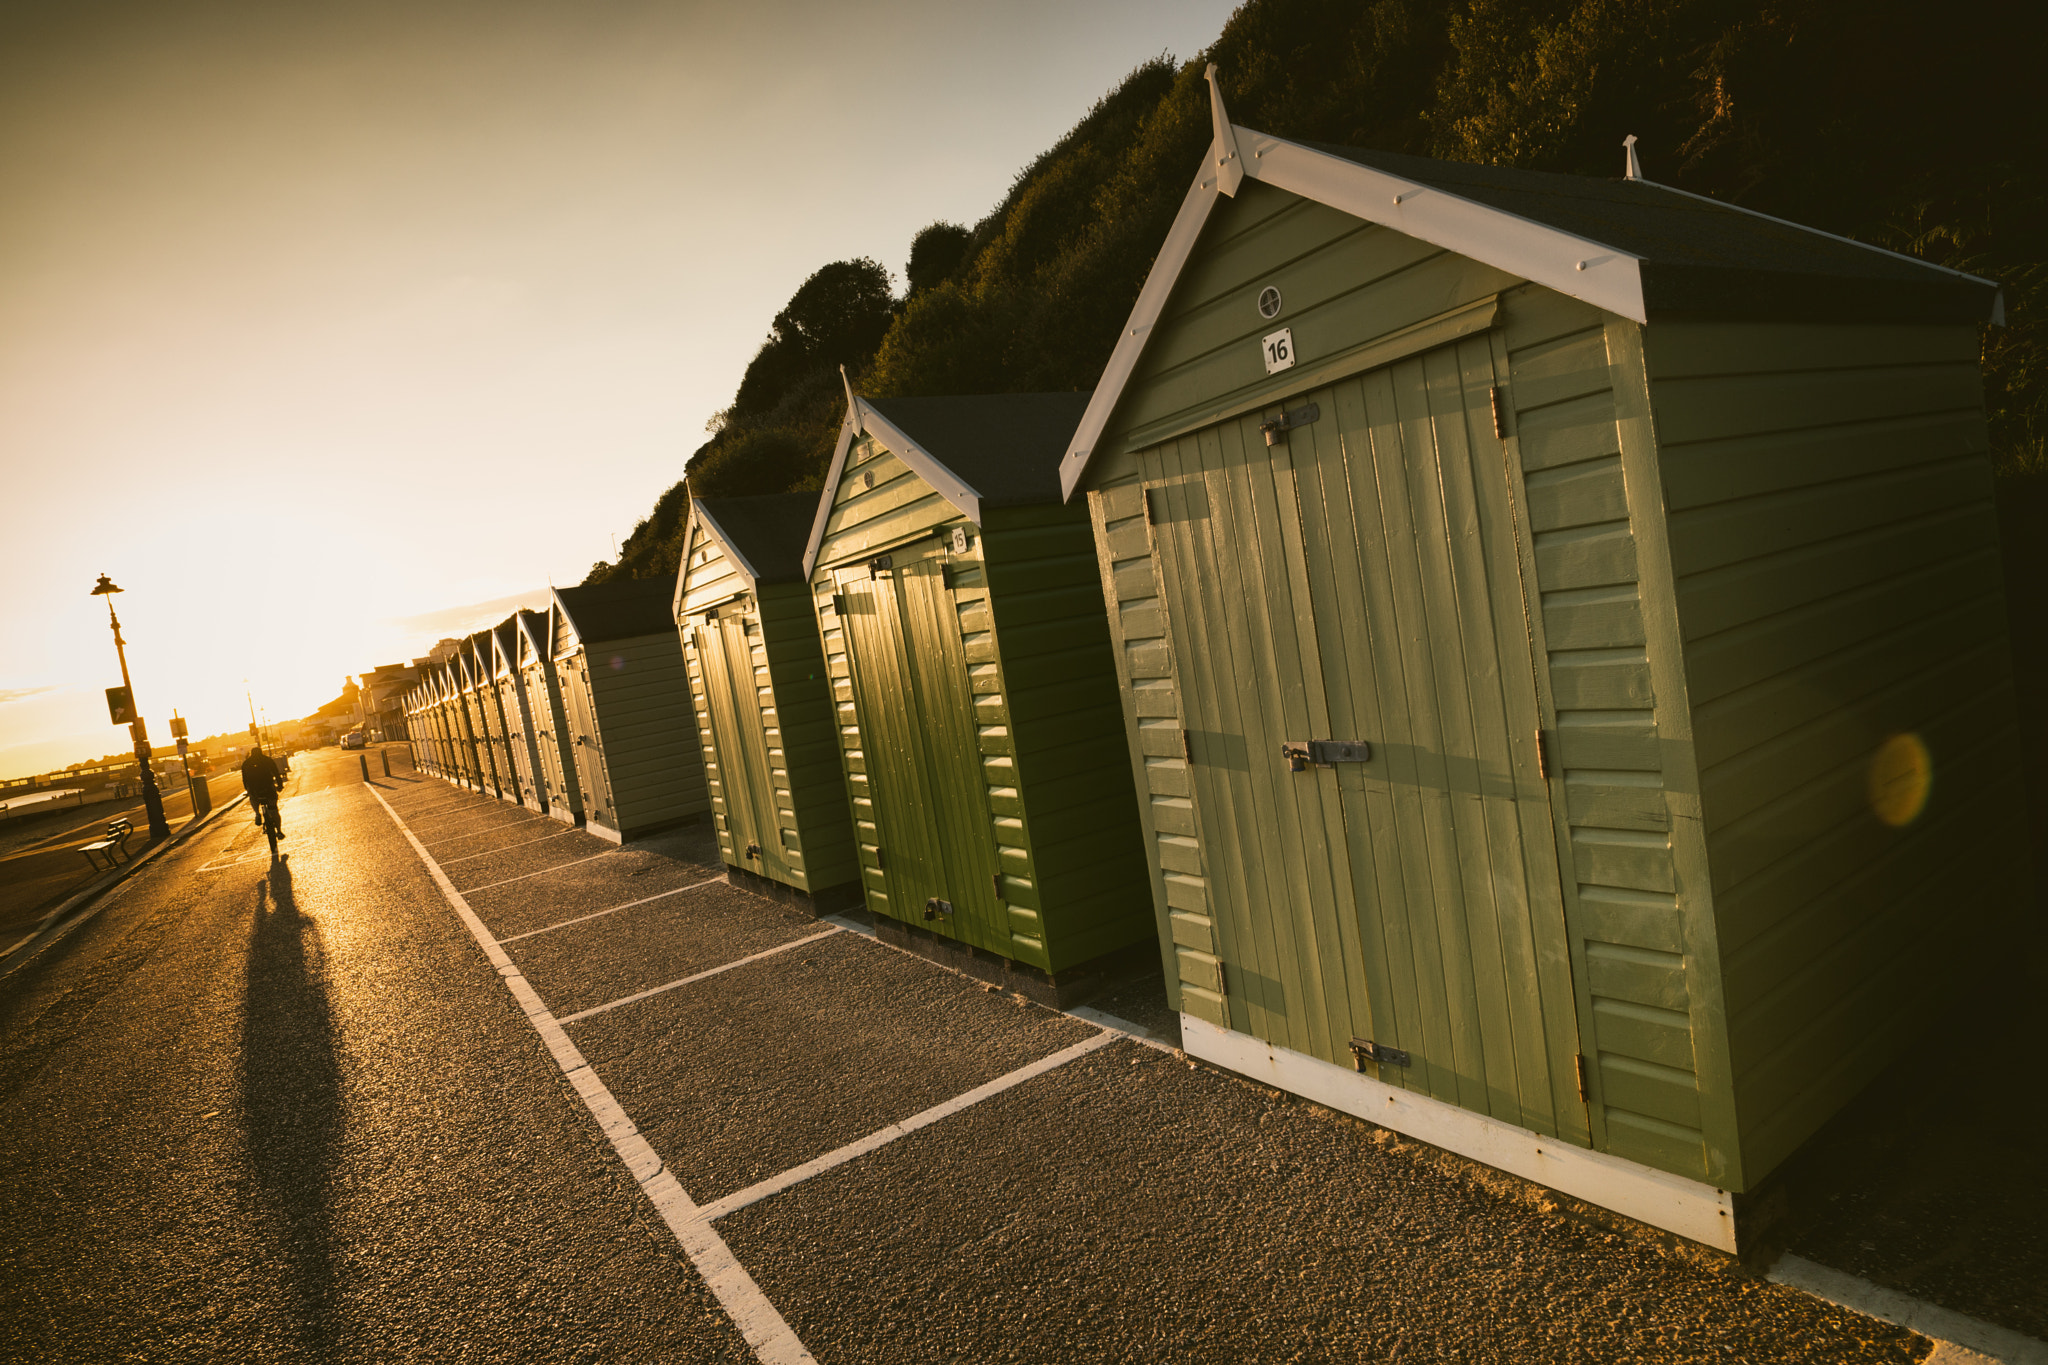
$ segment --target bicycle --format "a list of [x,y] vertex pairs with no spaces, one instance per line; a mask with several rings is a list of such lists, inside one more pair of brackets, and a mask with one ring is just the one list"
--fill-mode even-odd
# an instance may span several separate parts
[[257,822],[264,830],[268,842],[271,858],[274,863],[278,856],[279,841],[282,837],[281,816],[275,799],[258,803]]

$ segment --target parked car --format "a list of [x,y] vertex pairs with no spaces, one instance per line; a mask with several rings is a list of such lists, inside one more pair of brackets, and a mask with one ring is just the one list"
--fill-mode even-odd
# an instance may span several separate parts
[[366,736],[362,730],[353,730],[344,735],[341,740],[341,747],[346,750],[365,749],[367,742]]

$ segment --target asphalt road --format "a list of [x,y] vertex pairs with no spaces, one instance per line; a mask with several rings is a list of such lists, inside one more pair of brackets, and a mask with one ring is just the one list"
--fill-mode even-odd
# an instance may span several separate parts
[[[626,850],[427,777],[360,782],[354,754],[304,756],[285,799],[288,859],[273,869],[249,820],[232,814],[114,891],[103,912],[0,986],[0,1355],[12,1360],[755,1360],[734,1311],[771,1359],[853,1361],[1917,1361],[1926,1340],[1740,1273],[1713,1256],[1676,1254],[1566,1217],[1537,1192],[899,953],[861,932],[729,888],[703,826]],[[477,921],[472,934],[413,840]]]

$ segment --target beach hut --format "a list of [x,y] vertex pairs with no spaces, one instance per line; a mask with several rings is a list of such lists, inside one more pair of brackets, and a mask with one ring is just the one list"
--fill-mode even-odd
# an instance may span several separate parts
[[692,500],[672,609],[685,646],[709,791],[722,855],[738,880],[769,894],[795,892],[820,914],[860,902],[859,874],[829,682],[802,561],[820,498],[815,493]]
[[502,735],[494,712],[495,696],[490,687],[489,657],[492,650],[488,631],[467,636],[457,657],[461,680],[461,706],[476,751],[478,790],[503,800],[505,786]]
[[523,611],[514,614],[517,665],[531,726],[537,770],[546,812],[553,818],[572,825],[583,822],[583,801],[573,753],[573,734],[567,722],[561,689],[549,647],[553,638],[552,605],[547,613]]
[[1145,866],[1128,766],[1122,761],[1120,704],[1085,509],[1061,505],[1056,465],[1089,396],[1060,394],[865,399],[849,394],[849,405],[805,557],[834,689],[866,899],[881,932],[973,971],[1005,965],[1020,986],[1066,1001],[1090,988],[1090,961],[1151,937]]
[[519,662],[519,618],[532,612],[517,612],[492,629],[493,659],[492,686],[507,729],[510,769],[518,792],[514,798],[528,808],[545,814],[547,807],[540,771],[536,729]]
[[554,590],[552,657],[558,673],[588,831],[618,843],[704,815],[710,807],[686,666],[671,609],[673,585],[666,580],[632,580]]
[[451,655],[442,663],[440,684],[442,723],[447,735],[451,759],[449,780],[482,791],[481,771],[472,727],[466,716],[463,704],[462,673],[459,656]]
[[1116,642],[1163,953],[1188,1052],[1697,1240],[1732,1250],[1758,1185],[1929,1023],[1996,946],[2029,881],[2011,675],[1978,361],[1978,329],[2002,308],[1994,284],[1648,182],[1628,149],[1625,179],[1579,178],[1295,143],[1230,124],[1214,95],[1214,139],[1062,463],[1063,487],[1089,506]]

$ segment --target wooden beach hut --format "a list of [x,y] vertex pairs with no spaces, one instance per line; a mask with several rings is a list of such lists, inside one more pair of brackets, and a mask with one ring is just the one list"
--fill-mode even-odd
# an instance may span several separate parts
[[883,932],[971,970],[1010,975],[1019,988],[1065,1000],[1089,988],[1090,961],[1151,937],[1145,867],[1128,767],[1122,762],[1116,681],[1084,508],[1061,505],[1056,464],[1089,398],[1076,393],[871,400],[849,395],[849,407],[804,557],[833,685],[867,903]]
[[585,829],[619,843],[704,815],[710,807],[686,666],[671,609],[673,584],[663,580],[630,581],[554,589],[552,656],[560,680],[579,786],[584,798]]
[[492,629],[492,689],[506,729],[510,779],[515,789],[508,797],[537,812],[546,812],[545,794],[540,778],[535,727],[518,660],[519,642],[518,620],[521,613],[516,612]]
[[796,895],[820,914],[860,902],[859,874],[832,701],[817,620],[804,573],[804,555],[819,499],[815,493],[693,500],[672,608],[685,647],[710,798],[724,862],[754,890]]
[[501,719],[496,712],[496,697],[491,685],[491,640],[489,631],[479,631],[465,638],[459,658],[462,677],[462,705],[477,750],[479,791],[506,800],[506,770],[507,763]]
[[2009,655],[1978,362],[1978,329],[2002,308],[1994,284],[1648,182],[1628,149],[1625,179],[1598,180],[1305,145],[1231,125],[1214,96],[1214,139],[1062,464],[1063,487],[1091,508],[1151,861],[1155,915],[1188,1052],[1692,1238],[1732,1250],[1748,1193],[1880,1070],[1996,948],[2029,879]]
[[573,826],[583,821],[583,801],[573,753],[573,734],[567,723],[562,694],[550,651],[553,605],[547,612],[521,611],[514,616],[517,665],[529,718],[544,808],[551,817]]

